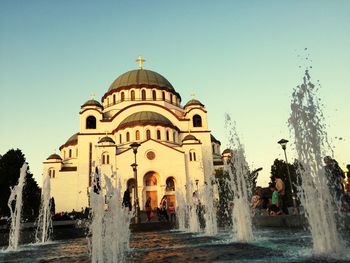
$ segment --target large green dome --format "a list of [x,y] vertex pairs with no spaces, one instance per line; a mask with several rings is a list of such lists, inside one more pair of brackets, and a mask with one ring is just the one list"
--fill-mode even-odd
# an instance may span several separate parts
[[119,125],[117,129],[122,129],[128,127],[140,126],[151,125],[159,125],[169,127],[174,127],[174,126],[171,121],[162,115],[158,113],[149,111],[143,111],[132,114],[123,120]]
[[125,73],[119,76],[111,85],[108,91],[117,90],[121,88],[131,87],[154,86],[164,88],[166,88],[172,91],[175,91],[173,87],[169,81],[164,77],[158,73],[150,70],[140,69],[136,70],[132,70]]

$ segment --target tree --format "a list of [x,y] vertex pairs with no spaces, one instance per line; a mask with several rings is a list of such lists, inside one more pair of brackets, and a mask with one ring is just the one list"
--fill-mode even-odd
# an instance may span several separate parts
[[295,195],[298,191],[298,185],[299,187],[301,182],[299,177],[296,172],[297,168],[298,162],[299,161],[295,160],[294,164],[286,164],[286,162],[282,160],[276,159],[271,167],[271,173],[270,180],[271,178],[271,183],[274,183],[274,176],[277,175],[285,184],[285,193],[287,197],[288,202],[287,206],[292,206],[293,203],[291,191],[291,188],[288,176],[287,165],[289,168],[291,181]]
[[233,193],[230,186],[230,178],[229,174],[222,169],[215,171],[215,179],[218,187],[219,200],[217,213],[219,221],[219,224],[222,226],[231,224],[232,218],[231,220],[231,215],[232,211],[230,205],[233,199]]
[[[7,203],[8,199],[10,195],[10,188],[17,184],[19,177],[20,173],[20,169],[25,161],[25,157],[21,150],[17,149],[12,149],[5,153],[0,160],[0,216],[9,216],[10,212]],[[23,203],[22,218],[33,219],[38,215],[39,208],[40,204],[40,189],[34,179],[32,174],[27,170],[26,179],[26,183],[24,187],[23,194]]]

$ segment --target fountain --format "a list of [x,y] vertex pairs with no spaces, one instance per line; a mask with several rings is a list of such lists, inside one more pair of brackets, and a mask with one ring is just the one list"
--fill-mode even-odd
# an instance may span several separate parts
[[327,183],[327,179],[322,164],[322,157],[325,156],[324,150],[329,146],[325,129],[324,119],[317,96],[317,88],[312,82],[307,69],[303,79],[303,83],[295,88],[292,95],[291,110],[291,115],[289,120],[289,124],[295,136],[295,146],[300,164],[298,172],[302,179],[302,185],[300,191],[300,201],[305,210],[305,214],[308,220],[313,242],[313,253],[316,255],[325,255],[336,254],[344,250],[344,243],[338,233],[335,214],[339,213],[339,209],[333,201]]
[[[104,182],[100,180],[98,173],[94,174],[93,186],[90,192],[90,203],[92,211],[92,220],[90,228],[91,236],[91,262],[125,262],[125,254],[129,247],[130,231],[129,227],[132,214],[127,209],[122,206],[121,189],[121,181],[115,186],[109,176],[104,175]],[[106,186],[101,188],[102,183]]]
[[50,192],[51,188],[50,183],[50,178],[47,174],[44,178],[43,186],[41,196],[41,203],[39,215],[37,221],[37,227],[35,236],[36,240],[36,243],[44,243],[48,241],[50,237],[50,233],[52,232],[52,222],[51,213]]
[[214,203],[213,186],[211,180],[209,183],[205,183],[203,189],[201,196],[202,196],[204,207],[204,213],[205,227],[204,231],[206,235],[211,236],[215,236],[218,232],[217,222],[216,211],[216,206],[215,208]]
[[[18,248],[20,235],[21,221],[22,201],[23,188],[25,184],[25,180],[27,172],[28,164],[24,163],[20,170],[20,175],[18,180],[18,184],[11,189],[11,193],[8,202],[8,206],[10,210],[11,216],[10,234],[9,239],[9,245],[7,249],[8,250],[17,250]],[[13,202],[15,202],[14,210],[13,208]]]
[[230,158],[226,162],[224,167],[226,172],[229,174],[230,178],[229,184],[233,194],[233,205],[232,212],[233,232],[237,241],[248,242],[253,240],[252,221],[251,216],[250,205],[249,207],[250,202],[249,198],[251,190],[248,183],[249,169],[245,157],[243,146],[240,142],[235,125],[231,121],[230,115],[226,114],[226,127],[229,132],[229,145],[230,149],[235,149],[232,153]]
[[176,216],[178,224],[178,229],[181,231],[186,231],[186,204],[184,194],[182,191],[176,191],[176,205],[177,203],[176,212]]

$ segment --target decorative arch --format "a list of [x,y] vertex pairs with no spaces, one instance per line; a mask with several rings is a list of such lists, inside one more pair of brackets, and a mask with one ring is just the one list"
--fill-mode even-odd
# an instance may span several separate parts
[[86,129],[96,129],[96,118],[93,116],[91,115],[87,117],[86,120]]
[[152,90],[152,99],[155,100],[157,99],[156,90]]
[[141,96],[142,100],[146,100],[146,91],[144,88],[141,92]]
[[158,180],[155,172],[152,171],[147,173],[144,176],[144,186],[157,186],[158,182]]
[[130,97],[131,97],[131,101],[134,101],[135,99],[135,92],[133,89],[130,94],[131,94]]
[[125,93],[123,92],[121,92],[121,101],[124,101],[125,99]]

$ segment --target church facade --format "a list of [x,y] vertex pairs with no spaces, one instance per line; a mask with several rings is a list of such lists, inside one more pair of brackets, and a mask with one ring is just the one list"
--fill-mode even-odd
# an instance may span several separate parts
[[[55,201],[56,212],[79,210],[89,206],[89,190],[92,184],[91,174],[98,168],[99,174],[112,177],[115,182],[120,182],[124,191],[129,186],[134,186],[135,182],[132,164],[137,163],[137,184],[140,208],[144,209],[145,201],[150,195],[153,208],[157,207],[165,194],[170,202],[176,202],[175,191],[183,191],[191,184],[192,188],[200,186],[212,180],[214,176],[214,170],[222,166],[220,150],[220,141],[216,140],[209,130],[206,107],[199,101],[194,98],[181,107],[181,97],[167,79],[155,71],[143,69],[141,64],[139,69],[129,71],[119,76],[111,85],[108,90],[103,96],[100,102],[93,99],[89,100],[81,106],[80,115],[80,127],[78,132],[70,137],[60,148],[60,154],[51,154],[43,164],[43,175],[51,177],[51,195]],[[130,146],[134,141],[141,145],[137,149],[136,157]]]

